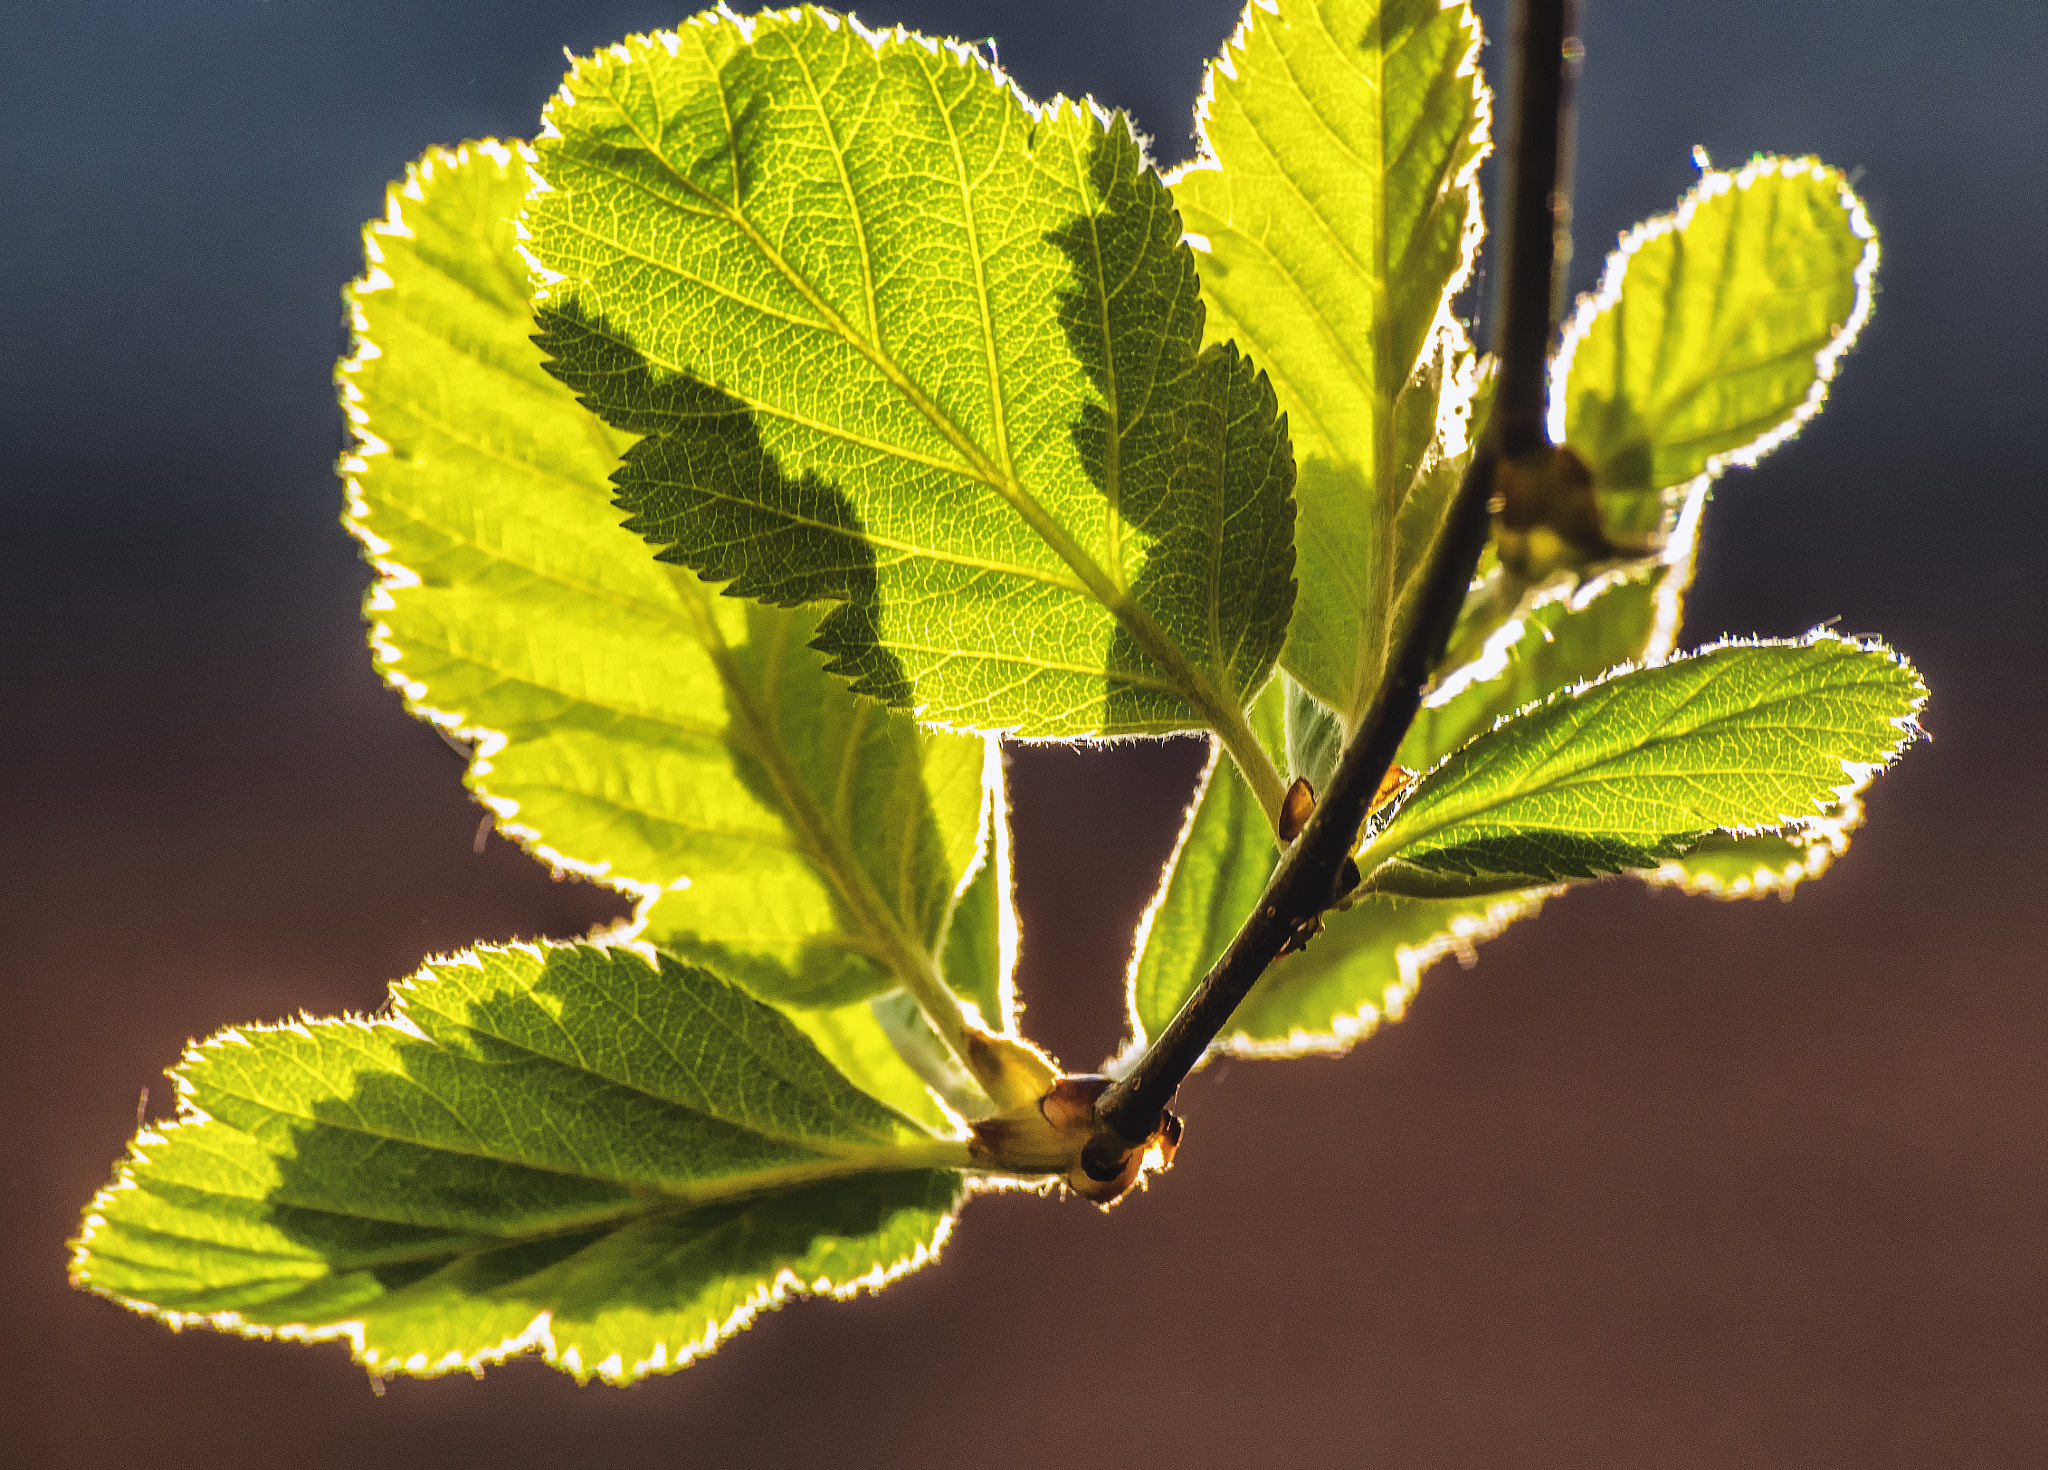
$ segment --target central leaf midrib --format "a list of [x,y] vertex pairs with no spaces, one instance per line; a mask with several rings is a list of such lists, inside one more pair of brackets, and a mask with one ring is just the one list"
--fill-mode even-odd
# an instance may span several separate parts
[[[210,1089],[278,1117],[318,1128],[332,1128],[366,1138],[522,1168],[554,1176],[627,1186],[657,1184],[655,1179],[602,1173],[578,1158],[573,1168],[508,1153],[485,1138],[456,1108],[421,1084],[418,1078],[405,1076],[417,1095],[437,1105],[472,1142],[467,1148],[452,1140],[431,1141],[398,1133],[371,1123],[357,1107],[354,1122],[287,1107],[277,1100],[243,1093],[215,1078]],[[589,1077],[668,1108],[775,1145],[799,1150],[821,1161],[848,1162],[867,1155],[895,1153],[900,1146],[872,1147],[789,1135],[748,1123],[739,1123],[718,1114],[566,1062],[524,1044],[451,1017],[454,1023],[516,1049],[549,1066]],[[307,1067],[303,1059],[278,1053],[272,1059],[287,1060],[312,1075],[321,1087],[332,1087],[330,1081]],[[400,1075],[391,1059],[367,1054],[378,1075]],[[438,1042],[429,1042],[437,1053],[454,1061],[457,1057]],[[766,1172],[748,1168],[747,1174]],[[743,1171],[727,1170],[728,1177]]]
[[[1689,742],[1719,725],[1739,720],[1746,721],[1797,698],[1819,697],[1820,691],[1802,690],[1767,696],[1729,712],[1714,714],[1699,724],[1680,731],[1664,731],[1628,747],[1588,753],[1583,762],[1562,770],[1536,787],[1518,786],[1497,796],[1459,809],[1442,820],[1436,820],[1388,854],[1391,858],[1407,848],[1476,821],[1515,802],[1587,782],[1599,766],[1664,745]],[[1658,718],[1660,724],[1733,674],[1732,670],[1706,677]],[[1839,727],[1802,725],[1773,722],[1769,728],[1844,733]],[[1780,685],[1801,671],[1789,668],[1769,681],[1768,687]],[[1587,724],[1559,731],[1569,740],[1584,736]],[[1606,779],[1642,780],[1640,773]],[[1588,719],[1597,719],[1601,712],[1596,709]],[[1544,756],[1546,760],[1554,757],[1554,751]]]
[[[340,1266],[319,1256],[284,1255],[217,1241],[203,1242],[208,1251],[222,1251],[265,1262],[296,1263],[325,1268],[306,1275],[284,1274],[254,1278],[243,1285],[276,1283],[314,1290],[340,1276],[413,1261],[444,1261],[448,1267],[487,1253],[593,1231],[606,1232],[593,1246],[599,1246],[620,1231],[666,1216],[675,1216],[722,1203],[767,1199],[793,1190],[853,1178],[862,1173],[889,1174],[958,1169],[959,1164],[935,1160],[876,1170],[792,1168],[765,1173],[748,1187],[636,1196],[621,1202],[619,1208],[538,1223],[530,1229],[508,1231],[463,1227],[461,1243],[435,1242],[361,1253]],[[273,1202],[339,1220],[395,1225],[416,1224],[359,1210],[300,1203],[282,1196]],[[123,1224],[125,1234],[186,1243],[192,1238],[151,1227]],[[519,1283],[556,1269],[584,1254],[587,1246],[562,1259],[550,1261],[513,1279]],[[161,1269],[160,1263],[134,1260],[103,1249],[95,1253],[138,1269]],[[388,1310],[393,1299],[436,1278],[438,1271],[385,1297],[373,1310]],[[714,1231],[746,1227],[744,1217],[722,1221]]]
[[[1096,599],[1128,628],[1146,652],[1182,686],[1176,691],[1189,700],[1213,726],[1227,727],[1234,712],[1221,709],[1215,692],[1200,678],[1143,607],[1131,600],[1022,484],[992,465],[977,444],[912,381],[895,360],[858,336],[806,278],[783,259],[740,208],[728,205],[694,183],[649,140],[629,111],[607,90],[605,94],[619,117],[681,188],[720,211],[746,238],[759,255],[826,319],[833,332],[860,353],[969,461],[974,475],[1005,499],[1050,548],[1073,568]],[[983,310],[988,310],[985,288],[980,297]],[[724,88],[722,75],[717,86],[723,104]]]
[[[935,78],[929,70],[919,65],[916,69],[924,79],[938,111],[945,121],[949,143],[953,152],[968,240],[968,252],[975,270],[975,294],[982,333],[989,388],[993,432],[1004,474],[1014,481],[1015,469],[1007,418],[1008,406],[987,283],[986,262],[980,247],[978,225],[959,137],[952,115],[940,97]],[[1006,133],[1010,122],[1006,113],[1002,123]]]
[[[364,1125],[286,1109],[269,1100],[245,1095],[214,1082],[216,1090],[274,1115],[317,1128],[332,1128],[362,1137],[530,1170],[539,1174],[594,1183],[659,1190],[647,1209],[684,1202],[693,1208],[708,1203],[864,1173],[909,1172],[926,1168],[965,1167],[965,1147],[952,1145],[962,1156],[957,1163],[942,1162],[949,1148],[944,1140],[919,1140],[891,1146],[865,1147],[854,1145],[832,1148],[742,1125],[603,1077],[608,1083],[709,1121],[810,1153],[814,1158],[726,1172],[699,1185],[667,1183],[657,1178],[600,1174],[580,1164],[574,1169],[512,1155],[487,1147],[479,1135],[476,1148],[465,1149],[446,1142],[428,1142]],[[529,1050],[529,1055],[572,1071],[558,1060]]]
[[775,517],[794,525],[839,536],[855,542],[904,556],[1032,581],[1085,596],[1090,590],[1078,580],[1059,576],[1039,569],[937,550],[878,535],[871,532],[814,519],[780,507],[772,507],[700,485],[698,492],[706,498],[742,507],[750,511]]
[[[1305,287],[1288,261],[1268,244],[1231,224],[1223,227],[1264,256],[1284,277],[1323,332],[1360,394],[1370,402],[1373,390],[1370,374],[1359,361],[1346,338],[1316,305],[1318,295]],[[1240,102],[1239,113],[1245,119],[1247,131],[1274,166],[1271,171],[1285,183],[1358,277],[1367,277],[1368,271],[1337,234],[1330,219],[1302,192],[1298,183],[1280,166],[1277,154]],[[1336,457],[1352,458],[1336,436],[1324,431],[1324,436]],[[1321,417],[1312,410],[1311,415],[1321,428]]]
[[832,829],[794,765],[775,725],[738,672],[727,644],[695,588],[688,589],[690,612],[698,619],[700,640],[711,658],[741,724],[747,732],[749,750],[768,773],[790,821],[816,854],[815,866],[839,895],[885,963],[916,994],[924,972],[906,973],[930,958],[919,938],[906,933],[853,854]]
[[[1343,262],[1362,283],[1371,297],[1371,362],[1362,361],[1345,338],[1315,305],[1315,295],[1304,290],[1294,272],[1274,249],[1240,231],[1233,232],[1267,257],[1283,274],[1337,351],[1342,368],[1365,405],[1371,439],[1369,467],[1355,449],[1325,434],[1335,457],[1368,470],[1382,542],[1380,563],[1390,569],[1395,563],[1395,529],[1390,497],[1391,411],[1388,335],[1391,316],[1386,277],[1386,116],[1381,106],[1372,137],[1377,159],[1368,160],[1332,127],[1299,79],[1292,51],[1276,37],[1270,41],[1276,60],[1316,127],[1369,177],[1363,210],[1372,223],[1372,264],[1360,259],[1326,212],[1309,198],[1281,160],[1243,94],[1250,84],[1241,81],[1233,91],[1246,134],[1271,163],[1268,171],[1289,189]],[[1349,689],[1352,703],[1369,698],[1384,660],[1384,644],[1393,620],[1392,589],[1383,578],[1353,598],[1361,612]],[[1349,56],[1346,45],[1322,26],[1318,30],[1339,62],[1362,77],[1378,97],[1384,97],[1385,73],[1376,13],[1369,49],[1379,63],[1370,76]],[[1340,710],[1348,725],[1356,711]]]
[[[713,490],[703,490],[706,497],[746,507],[813,530],[834,534],[882,550],[1037,582],[1084,595],[1088,590],[1081,582],[1030,567],[945,552],[810,518],[781,507],[767,507]],[[505,564],[520,568],[569,589],[673,618],[653,605],[595,585],[575,582],[561,575],[516,559],[494,545],[487,545],[468,533],[408,507],[404,513]],[[413,415],[462,447],[511,467],[594,494],[602,494],[580,478],[528,460],[518,459],[468,436],[446,420],[421,410]],[[831,429],[770,406],[741,399],[747,406],[830,434]],[[962,467],[891,449],[883,451],[954,473],[964,473]],[[869,442],[849,439],[868,448],[881,448]],[[618,343],[610,334],[595,333]],[[656,365],[678,371],[664,362]]]

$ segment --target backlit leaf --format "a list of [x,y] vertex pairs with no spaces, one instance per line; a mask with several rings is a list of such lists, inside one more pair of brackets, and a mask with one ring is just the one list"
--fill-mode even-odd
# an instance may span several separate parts
[[[542,368],[513,231],[528,180],[518,148],[489,143],[429,153],[392,192],[388,216],[365,231],[371,268],[349,291],[358,345],[339,378],[360,447],[343,462],[351,502],[347,520],[382,574],[366,601],[378,666],[418,713],[476,747],[467,781],[507,831],[544,857],[637,894],[644,937],[713,965],[765,998],[800,1008],[838,1008],[904,984],[901,970],[940,945],[958,890],[991,851],[990,824],[1003,818],[1000,765],[981,739],[927,730],[847,691],[807,646],[814,615],[717,598],[687,573],[657,564],[619,523],[607,478],[630,437],[608,429]],[[994,994],[999,976],[954,974],[962,995]]]
[[1293,598],[1292,457],[1266,381],[1231,347],[1201,351],[1201,304],[1173,205],[1123,122],[1067,101],[1032,107],[977,50],[806,9],[744,18],[717,11],[579,60],[545,118],[528,244],[548,278],[539,309],[552,367],[613,424],[644,435],[617,478],[622,503],[665,559],[775,605],[834,603],[814,641],[856,688],[937,724],[1055,736],[1215,727],[1244,759],[1258,756],[1239,713],[1274,665]]
[[1476,368],[1449,300],[1467,279],[1483,225],[1476,175],[1487,145],[1489,99],[1477,64],[1479,29],[1467,6],[1415,0],[1257,0],[1208,72],[1197,118],[1202,154],[1169,180],[1187,230],[1196,241],[1209,342],[1235,341],[1270,374],[1299,459],[1297,544],[1301,586],[1283,666],[1350,728],[1371,698],[1391,647],[1410,616],[1416,582],[1460,471]]
[[1624,674],[1552,700],[1465,746],[1424,779],[1367,841],[1358,861],[1374,890],[1430,897],[1481,894],[1661,866],[1715,832],[1787,834],[1820,828],[1912,738],[1925,686],[1891,651],[1818,634],[1799,644],[1726,645],[1661,666]]
[[1531,600],[1520,615],[1501,627],[1480,657],[1445,679],[1417,716],[1401,746],[1397,763],[1422,772],[1507,716],[1558,691],[1601,676],[1619,665],[1667,654],[1678,611],[1674,568],[1654,564],[1604,577],[1575,589],[1557,589]]
[[784,1016],[703,969],[639,949],[549,945],[483,949],[434,964],[395,988],[388,1016],[230,1029],[189,1050],[175,1073],[181,1100],[178,1121],[142,1132],[112,1183],[90,1205],[72,1263],[74,1282],[171,1322],[294,1339],[348,1338],[358,1361],[380,1376],[469,1370],[529,1350],[578,1377],[620,1382],[682,1365],[787,1296],[869,1289],[932,1258],[963,1195],[964,1144],[935,1137],[844,1080]]
[[[1428,966],[1446,954],[1468,955],[1475,944],[1540,905],[1544,892],[1447,899],[1368,894],[1351,908],[1328,913],[1325,930],[1302,951],[1279,960],[1264,973],[1217,1039],[1213,1051],[1245,1057],[1344,1052],[1385,1019],[1398,1019]],[[1140,925],[1128,983],[1129,1017],[1137,1044],[1157,1036],[1217,960],[1262,893],[1278,856],[1272,832],[1231,763],[1217,759],[1203,778],[1157,895]],[[1254,707],[1254,722],[1264,739],[1278,739],[1283,695],[1276,686]]]
[[[1419,714],[1396,759],[1411,769],[1423,770],[1517,710],[1629,662],[1659,662],[1667,655],[1678,624],[1684,581],[1691,577],[1693,544],[1690,534],[1659,562],[1608,572],[1575,589],[1553,589],[1531,600],[1517,617],[1501,627],[1480,659],[1453,675]],[[1691,893],[1732,898],[1788,893],[1797,883],[1821,875],[1844,850],[1863,815],[1861,803],[1851,800],[1823,823],[1791,834],[1742,837],[1718,834],[1638,875],[1654,884],[1677,886]]]
[[1596,292],[1580,300],[1553,369],[1552,434],[1571,443],[1592,468],[1611,534],[1640,537],[1655,532],[1672,507],[1667,494],[1731,465],[1751,465],[1821,409],[1831,379],[1869,314],[1880,247],[1865,210],[1841,172],[1812,159],[1761,156],[1734,173],[1708,169],[1674,213],[1650,219],[1622,238]]

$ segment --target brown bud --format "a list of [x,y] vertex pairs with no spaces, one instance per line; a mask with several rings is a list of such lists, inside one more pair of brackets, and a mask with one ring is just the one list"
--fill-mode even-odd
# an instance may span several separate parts
[[1160,1147],[1163,1163],[1170,1165],[1183,1135],[1184,1125],[1180,1117],[1169,1109],[1163,1112],[1161,1129],[1154,1139]]
[[1304,778],[1297,777],[1286,792],[1282,805],[1277,828],[1278,837],[1283,844],[1295,841],[1305,828],[1316,805],[1316,797],[1313,786]]
[[1137,1179],[1149,1149],[1157,1143],[1162,1159],[1169,1160],[1181,1134],[1180,1120],[1169,1112],[1154,1135],[1135,1147],[1099,1126],[1094,1106],[1112,1080],[1099,1074],[1058,1077],[1034,1103],[972,1124],[969,1150],[982,1165],[1024,1176],[1058,1175],[1069,1190],[1098,1204],[1108,1205],[1126,1192]]
[[1091,1074],[1067,1076],[1056,1080],[1039,1101],[1040,1111],[1054,1131],[1060,1133],[1093,1129],[1095,1102],[1112,1082],[1109,1077]]

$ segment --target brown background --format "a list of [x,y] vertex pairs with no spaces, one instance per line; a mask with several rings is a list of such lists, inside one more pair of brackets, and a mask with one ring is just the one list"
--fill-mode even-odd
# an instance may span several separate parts
[[[1593,0],[1582,138],[1579,285],[1614,232],[1684,188],[1695,141],[1729,163],[1765,146],[1858,166],[1887,247],[1879,312],[1827,416],[1759,472],[1732,477],[1711,514],[1689,636],[1795,633],[1823,619],[1891,637],[1929,676],[1933,737],[1874,789],[1871,824],[1841,868],[1794,901],[1719,905],[1619,884],[1579,893],[1428,982],[1410,1016],[1341,1062],[1223,1065],[1190,1085],[1182,1165],[1113,1215],[1019,1198],[972,1204],[940,1264],[869,1300],[792,1306],[689,1371],[626,1391],[584,1388],[532,1363],[375,1395],[342,1352],[176,1335],[63,1287],[64,1241],[132,1129],[138,1088],[168,1113],[164,1069],[188,1039],[233,1021],[369,1007],[425,954],[483,939],[576,932],[616,906],[493,841],[478,858],[456,758],[370,676],[353,608],[366,576],[334,521],[336,296],[383,183],[426,143],[528,127],[560,55],[675,16],[637,1],[561,6],[17,0],[0,19],[0,237],[9,263],[0,316],[0,971],[7,1041],[0,1460],[25,1466],[776,1464],[1564,1466],[2014,1466],[2048,1464],[2048,1132],[2043,651],[2042,260],[2048,25],[2040,7],[1995,3],[1640,6]],[[1020,751],[1015,762],[1031,1029],[1077,1066],[1113,1048],[1129,930],[1166,848],[1200,749],[1179,742],[1110,752]],[[1228,4],[902,4],[867,16],[999,40],[1023,85],[1126,102],[1177,158],[1201,60],[1231,23]]]

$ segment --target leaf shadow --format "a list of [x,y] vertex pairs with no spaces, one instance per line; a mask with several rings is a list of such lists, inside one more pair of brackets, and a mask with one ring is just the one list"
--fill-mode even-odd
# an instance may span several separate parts
[[1573,392],[1570,414],[1577,434],[1572,447],[1594,446],[1596,457],[1588,459],[1606,533],[1626,541],[1644,540],[1662,530],[1671,508],[1672,492],[1656,486],[1656,448],[1650,427],[1632,398],[1624,392],[1608,395],[1587,388]]
[[[1292,605],[1294,461],[1285,425],[1268,382],[1231,342],[1201,347],[1205,312],[1179,213],[1120,112],[1095,132],[1085,163],[1097,207],[1043,237],[1066,256],[1072,277],[1057,299],[1056,319],[1100,398],[1084,404],[1069,431],[1082,467],[1103,497],[1112,567],[1138,563],[1126,586],[1131,597],[1214,686],[1249,704],[1277,658]],[[1206,723],[1120,617],[1105,648],[1104,730],[1109,733],[1166,732]]]
[[[769,811],[788,813],[791,795],[752,749],[763,737],[817,758],[795,762],[824,821],[834,820],[841,757],[809,750],[828,735],[861,742],[861,773],[873,763],[899,772],[916,768],[916,754],[883,747],[919,737],[902,720],[869,720],[857,707],[869,699],[900,709],[910,703],[912,687],[895,655],[883,646],[875,551],[847,494],[814,472],[789,477],[763,443],[756,412],[736,397],[694,375],[656,369],[623,331],[572,298],[543,306],[537,316],[548,369],[613,426],[640,435],[613,476],[625,529],[645,538],[658,560],[686,568],[746,603],[748,637],[731,649],[736,664],[755,675],[767,729],[756,733],[729,691],[725,740],[739,784]],[[746,946],[677,932],[663,942],[741,982],[769,1001],[822,1008],[885,992],[893,983],[883,967],[852,945],[830,937],[799,944],[792,960]],[[944,847],[929,793],[910,781],[893,782],[891,811],[869,816],[868,827],[893,834],[888,844],[855,841],[872,801],[868,783],[857,781],[844,846],[859,861],[886,844],[888,861],[862,864],[879,892],[895,894],[906,867],[921,872]],[[833,678],[807,708],[785,708],[772,693],[797,674],[787,661],[819,657]],[[792,823],[845,936],[861,929],[841,881]],[[782,650],[792,616],[810,633],[803,653]],[[934,937],[940,914],[907,914],[921,935]]]
[[[427,1030],[392,1047],[396,1073],[365,1062],[337,1079],[336,1091],[265,1143],[277,1160],[277,1181],[263,1204],[263,1218],[326,1271],[299,1280],[252,1283],[249,1300],[224,1304],[258,1325],[362,1320],[367,1344],[386,1347],[433,1329],[448,1335],[428,1356],[486,1351],[548,1312],[552,1341],[565,1348],[591,1329],[636,1330],[667,1344],[670,1358],[719,1331],[794,1269],[798,1294],[826,1275],[858,1276],[876,1262],[845,1263],[872,1237],[931,1239],[941,1216],[957,1206],[959,1177],[947,1170],[913,1169],[859,1176],[690,1207],[666,1201],[645,1182],[599,1175],[644,1173],[649,1159],[686,1169],[692,1158],[765,1149],[779,1162],[789,1149],[689,1106],[591,1075],[498,1038],[540,1003],[567,1036],[616,1035],[617,1013],[583,987],[543,975],[530,991],[512,983],[473,997],[460,1018],[419,1014]],[[374,1120],[418,1116],[424,1099],[462,1099],[492,1119],[499,1099],[520,1103],[537,1122],[527,1163],[491,1155],[518,1151],[509,1133],[490,1146],[455,1134],[436,1146],[378,1134]],[[556,1128],[613,1140],[582,1173],[547,1152]],[[480,1339],[459,1340],[463,1321],[482,1322]],[[676,1319],[635,1324],[633,1316]]]
[[623,330],[573,297],[541,304],[536,315],[547,368],[614,427],[642,435],[613,476],[626,527],[655,546],[658,560],[687,567],[729,594],[789,607],[826,602],[837,603],[823,620],[811,645],[832,655],[831,671],[851,681],[854,690],[897,708],[909,706],[913,688],[898,659],[881,644],[881,610],[874,548],[848,495],[812,470],[790,477],[762,441],[756,412],[740,399],[693,374],[656,368]]

